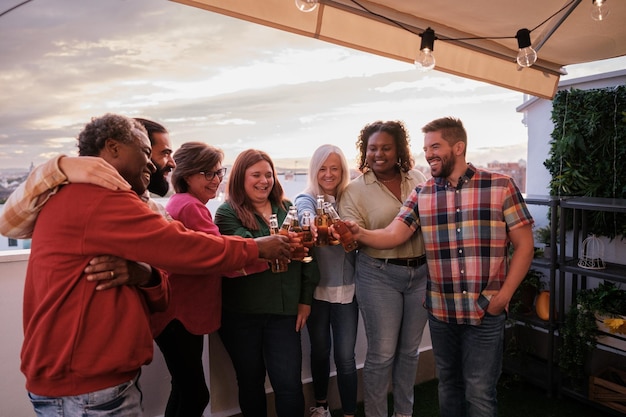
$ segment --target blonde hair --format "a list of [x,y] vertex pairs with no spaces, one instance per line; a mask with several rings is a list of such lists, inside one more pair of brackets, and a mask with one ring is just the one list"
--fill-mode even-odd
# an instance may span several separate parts
[[310,160],[308,173],[307,184],[304,192],[313,196],[324,194],[324,192],[318,181],[317,176],[321,167],[331,154],[335,154],[340,158],[342,173],[340,181],[337,186],[335,198],[338,200],[341,194],[348,184],[350,180],[350,174],[347,161],[341,149],[335,145],[325,144],[317,148]]

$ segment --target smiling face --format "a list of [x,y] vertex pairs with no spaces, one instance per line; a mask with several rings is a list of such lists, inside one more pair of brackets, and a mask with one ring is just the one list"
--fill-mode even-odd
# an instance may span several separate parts
[[247,196],[253,204],[261,204],[267,201],[274,185],[274,173],[269,162],[262,160],[250,166],[245,170],[244,189]]
[[163,196],[166,194],[169,188],[169,183],[167,178],[169,174],[176,166],[176,164],[172,156],[172,147],[168,133],[158,132],[154,132],[152,135],[153,140],[151,158],[157,169],[155,173],[152,176],[149,186],[149,190],[154,193]]
[[386,179],[391,178],[396,175],[397,171],[398,153],[396,143],[393,136],[386,132],[379,131],[372,134],[368,139],[365,158],[368,166],[374,172],[378,178]]
[[457,157],[454,149],[460,142],[453,146],[450,145],[441,135],[440,131],[426,133],[424,139],[424,146],[425,158],[431,169],[431,173],[433,177],[442,177],[450,180],[457,162]]
[[[204,173],[197,173],[184,178],[188,186],[188,193],[194,196],[204,204],[205,204],[216,196],[221,182],[223,178],[215,174],[211,180],[207,180]],[[223,168],[221,164],[217,164],[207,171],[210,172],[215,172]]]
[[150,181],[151,175],[156,169],[150,159],[151,149],[150,142],[147,136],[141,132],[135,129],[132,134],[135,140],[131,143],[124,143],[113,140],[112,146],[116,148],[116,152],[117,158],[112,163],[123,177],[129,182],[133,191],[140,195],[144,193]]
[[317,174],[317,180],[321,189],[322,189],[325,194],[337,197],[337,187],[342,179],[343,171],[340,157],[335,153],[331,153],[325,161],[324,161]]

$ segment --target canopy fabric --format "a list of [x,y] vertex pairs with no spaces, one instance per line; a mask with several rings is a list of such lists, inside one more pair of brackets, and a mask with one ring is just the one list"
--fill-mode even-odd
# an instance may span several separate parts
[[[434,47],[436,70],[504,87],[550,100],[556,92],[563,66],[626,55],[626,0],[606,0],[611,14],[601,22],[591,19],[591,0],[563,0],[557,1],[535,0],[439,0],[432,2],[412,0],[320,0],[319,8],[309,13],[302,13],[296,8],[293,0],[172,0],[180,3],[363,51],[411,63],[415,60],[421,41],[419,34],[429,27],[433,29],[437,37]],[[515,60],[519,48],[514,34],[522,27],[531,30],[531,41],[539,56],[537,62],[529,68],[520,68]],[[484,38],[468,40],[453,40],[460,38]]]

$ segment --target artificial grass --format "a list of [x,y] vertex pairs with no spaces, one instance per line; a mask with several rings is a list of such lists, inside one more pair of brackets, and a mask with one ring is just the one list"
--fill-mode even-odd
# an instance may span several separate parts
[[[607,414],[590,405],[582,403],[566,396],[556,396],[548,397],[544,390],[528,383],[513,375],[506,374],[501,377],[498,387],[498,416],[503,417],[605,417],[613,414]],[[415,386],[415,403],[413,417],[439,417],[439,412],[437,394],[437,380],[434,380]],[[364,417],[363,404],[359,403],[356,417]],[[343,417],[341,410],[335,410],[331,412],[332,417]],[[392,400],[390,395],[389,402],[390,417],[392,414]]]

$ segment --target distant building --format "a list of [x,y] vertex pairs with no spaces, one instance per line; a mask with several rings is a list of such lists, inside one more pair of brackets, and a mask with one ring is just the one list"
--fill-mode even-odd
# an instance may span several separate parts
[[518,162],[511,162],[501,163],[496,161],[487,164],[487,169],[491,171],[500,173],[505,174],[511,176],[520,190],[520,192],[525,193],[526,191],[525,182],[526,184],[526,165],[525,161],[521,160]]

